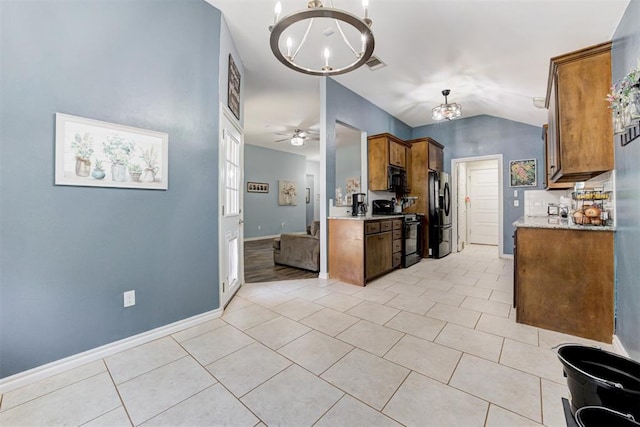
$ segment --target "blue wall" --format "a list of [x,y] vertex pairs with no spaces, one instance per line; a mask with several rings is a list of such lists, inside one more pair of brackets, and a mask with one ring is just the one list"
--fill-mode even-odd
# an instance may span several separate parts
[[[245,145],[244,159],[245,187],[247,182],[261,182],[269,184],[269,193],[253,193],[245,192],[244,199],[244,238],[250,238],[278,235],[283,232],[300,232],[306,230],[306,204],[305,199],[306,177],[306,158],[302,156],[250,145]],[[297,189],[297,206],[278,206],[278,184],[279,180],[295,181]],[[285,223],[284,229],[281,224]],[[260,226],[261,230],[256,229]]]
[[[622,148],[619,143],[615,141],[616,189],[616,199],[617,229],[615,241],[616,267],[616,333],[631,356],[637,360],[640,360],[640,292],[640,271],[638,243],[640,239],[640,138]],[[640,1],[631,1],[613,37],[612,64],[612,79],[614,83],[622,78],[633,68],[637,66],[637,62],[640,58]]]
[[444,153],[444,170],[450,172],[452,159],[499,154],[503,154],[503,246],[505,254],[513,254],[513,241],[512,237],[514,229],[512,223],[524,214],[523,191],[519,191],[520,207],[513,207],[513,188],[509,187],[509,160],[537,158],[537,187],[527,187],[526,190],[543,189],[544,148],[541,138],[542,128],[491,116],[481,115],[468,118],[419,127],[413,130],[412,138],[431,137],[445,146]]
[[[98,0],[87,2],[61,1],[0,1],[0,94],[0,275],[0,378],[213,309],[219,306],[217,231],[219,53],[220,13],[202,0],[179,0],[120,2]],[[169,133],[169,191],[54,186],[54,113],[64,113]],[[123,291],[136,289],[137,306],[123,309]]]

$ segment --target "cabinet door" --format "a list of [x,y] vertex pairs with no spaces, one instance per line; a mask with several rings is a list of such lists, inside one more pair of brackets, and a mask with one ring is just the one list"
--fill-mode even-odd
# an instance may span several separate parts
[[557,158],[557,147],[552,147],[549,140],[549,125],[543,125],[543,133],[542,137],[545,156],[545,172],[543,173],[544,183],[544,189],[565,189],[572,188],[574,184],[573,182],[553,182],[551,178],[555,168],[550,168],[554,161],[549,158]]
[[368,138],[368,186],[370,191],[387,191],[388,187],[387,175],[388,173],[388,159],[389,155],[387,138],[383,136],[377,136]]
[[365,260],[366,279],[376,276],[389,270],[392,268],[392,232],[383,232],[385,233],[374,234],[366,236],[365,251]]
[[404,146],[393,141],[389,139],[389,164],[395,166],[401,167],[402,168],[406,168],[406,150]]
[[443,150],[439,147],[433,143],[429,143],[429,156],[428,154],[429,169],[436,171],[443,171]]
[[557,100],[557,75],[554,75],[551,84],[548,113],[548,119],[549,119],[546,143],[547,151],[547,170],[548,178],[550,182],[554,180],[556,175],[560,170],[560,163],[561,159],[559,153],[559,138]]

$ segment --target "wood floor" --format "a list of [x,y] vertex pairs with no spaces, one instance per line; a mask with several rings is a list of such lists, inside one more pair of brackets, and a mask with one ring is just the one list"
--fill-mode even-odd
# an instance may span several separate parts
[[318,278],[318,273],[296,268],[279,265],[275,265],[273,259],[273,238],[251,241],[244,242],[245,283],[253,283],[284,280],[314,278]]

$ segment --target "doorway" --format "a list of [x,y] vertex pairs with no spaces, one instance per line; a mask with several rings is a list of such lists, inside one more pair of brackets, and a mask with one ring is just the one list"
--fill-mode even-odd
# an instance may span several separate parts
[[452,249],[458,252],[463,250],[470,243],[498,246],[500,256],[504,256],[503,241],[503,198],[502,155],[494,155],[456,159],[452,159],[452,198],[455,202],[453,208],[454,223],[453,228],[453,242]]

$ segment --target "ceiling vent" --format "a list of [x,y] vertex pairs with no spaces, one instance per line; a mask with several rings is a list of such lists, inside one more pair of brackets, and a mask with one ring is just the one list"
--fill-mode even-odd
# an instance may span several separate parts
[[369,68],[372,72],[373,71],[377,70],[386,66],[386,64],[380,60],[380,59],[375,56],[371,56],[371,58],[365,63]]

